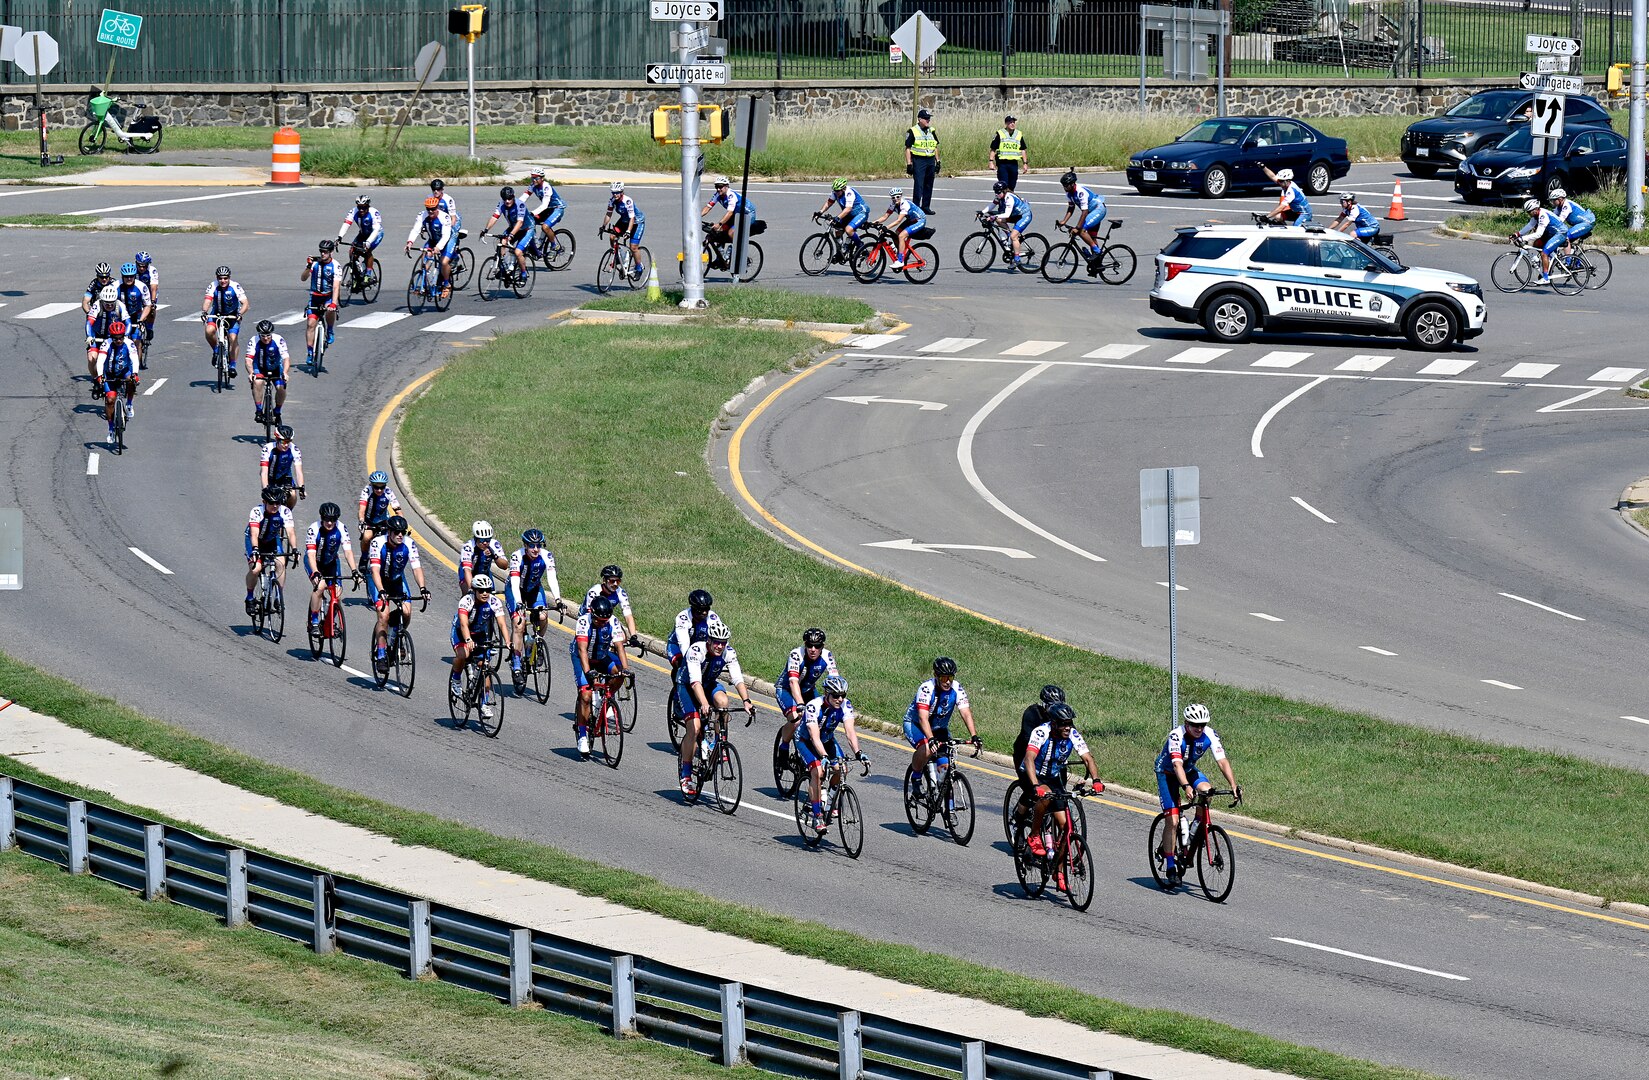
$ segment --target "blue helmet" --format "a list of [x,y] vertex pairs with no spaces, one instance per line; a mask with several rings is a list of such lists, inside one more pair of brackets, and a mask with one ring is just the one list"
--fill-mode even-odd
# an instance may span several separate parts
[[152,261],[150,254],[146,251],[138,251],[135,256],[135,263],[139,266],[148,266]]
[[389,478],[386,472],[379,470],[370,474],[369,479],[369,484],[376,486],[381,485],[388,485]]
[[135,264],[131,262],[126,262],[121,265],[120,272],[122,276],[135,276],[137,269]]

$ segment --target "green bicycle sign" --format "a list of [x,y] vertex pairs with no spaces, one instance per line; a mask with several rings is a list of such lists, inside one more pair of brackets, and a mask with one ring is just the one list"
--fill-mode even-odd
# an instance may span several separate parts
[[105,8],[100,18],[97,42],[101,44],[108,44],[127,49],[137,49],[143,19],[142,16]]

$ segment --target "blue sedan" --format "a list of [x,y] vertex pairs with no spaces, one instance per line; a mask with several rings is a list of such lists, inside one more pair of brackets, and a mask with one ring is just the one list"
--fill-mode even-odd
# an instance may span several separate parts
[[1167,188],[1196,191],[1209,198],[1221,198],[1234,189],[1260,189],[1272,184],[1264,170],[1292,169],[1300,187],[1311,196],[1327,193],[1333,181],[1347,175],[1351,165],[1345,140],[1324,134],[1300,120],[1282,117],[1229,116],[1205,120],[1170,144],[1134,153],[1126,170],[1128,183],[1142,194],[1157,194]]

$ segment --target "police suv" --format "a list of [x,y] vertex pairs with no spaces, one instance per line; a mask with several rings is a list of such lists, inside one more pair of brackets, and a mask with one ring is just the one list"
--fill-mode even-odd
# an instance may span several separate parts
[[1184,226],[1156,258],[1156,278],[1150,297],[1151,311],[1184,322],[1201,323],[1217,342],[1240,343],[1257,331],[1305,331],[1403,335],[1414,349],[1437,350],[1483,333],[1486,311],[1481,285],[1473,278],[1441,270],[1403,267],[1388,254],[1341,233],[1315,226]]

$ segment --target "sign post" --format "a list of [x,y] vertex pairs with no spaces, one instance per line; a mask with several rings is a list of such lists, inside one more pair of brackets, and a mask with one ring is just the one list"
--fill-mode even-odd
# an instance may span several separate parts
[[476,39],[487,31],[489,24],[489,12],[484,4],[465,4],[448,12],[448,28],[450,33],[463,37],[467,44],[468,73],[467,78],[469,125],[468,142],[468,155],[471,160],[477,159],[475,139],[476,120],[474,78],[474,46]]
[[1177,582],[1176,547],[1181,544],[1195,545],[1200,543],[1199,469],[1195,466],[1161,469],[1142,469],[1140,475],[1141,547],[1166,547],[1168,562],[1170,700],[1170,728],[1179,720],[1177,654]]
[[389,144],[391,150],[395,149],[402,131],[410,119],[411,111],[426,84],[438,78],[444,71],[446,60],[445,44],[439,41],[430,41],[421,49],[414,62],[414,72],[418,78],[418,84],[402,118]]
[[[137,49],[143,20],[142,16],[127,13],[112,9],[104,9],[100,16],[97,42],[131,50]],[[107,96],[117,53],[111,52],[109,64],[101,91]]]
[[35,79],[35,105],[38,117],[40,148],[40,163],[43,168],[51,164],[62,164],[62,155],[53,158],[49,151],[46,114],[44,109],[41,77],[55,67],[60,56],[57,42],[50,35],[40,30],[20,35],[17,40],[14,51],[14,60],[25,74],[33,75]]
[[[765,96],[749,95],[739,112],[734,133],[734,143],[744,149],[744,159],[740,198],[741,210],[748,207],[748,185],[752,152],[766,149],[768,127],[771,110],[771,100]],[[739,282],[747,266],[747,254],[750,229],[754,223],[753,216],[746,210],[735,217],[736,235],[732,277],[735,284]]]
[[920,75],[923,65],[935,55],[946,39],[937,26],[919,10],[894,31],[890,38],[893,44],[899,48],[902,56],[914,65],[913,74],[912,124],[916,123],[916,114],[919,110],[919,89]]
[[1627,214],[1629,231],[1642,230],[1644,217],[1645,149],[1645,68],[1646,54],[1649,50],[1649,4],[1644,0],[1631,0],[1631,38],[1627,167]]
[[702,259],[702,226],[699,213],[699,181],[703,168],[700,133],[698,84],[723,84],[729,79],[726,63],[706,62],[695,56],[701,45],[709,42],[701,23],[720,20],[721,0],[649,0],[650,21],[678,23],[672,39],[677,49],[676,64],[649,65],[647,76],[649,83],[679,83],[681,128],[682,288],[681,308],[700,309],[706,306],[704,295],[704,263]]

